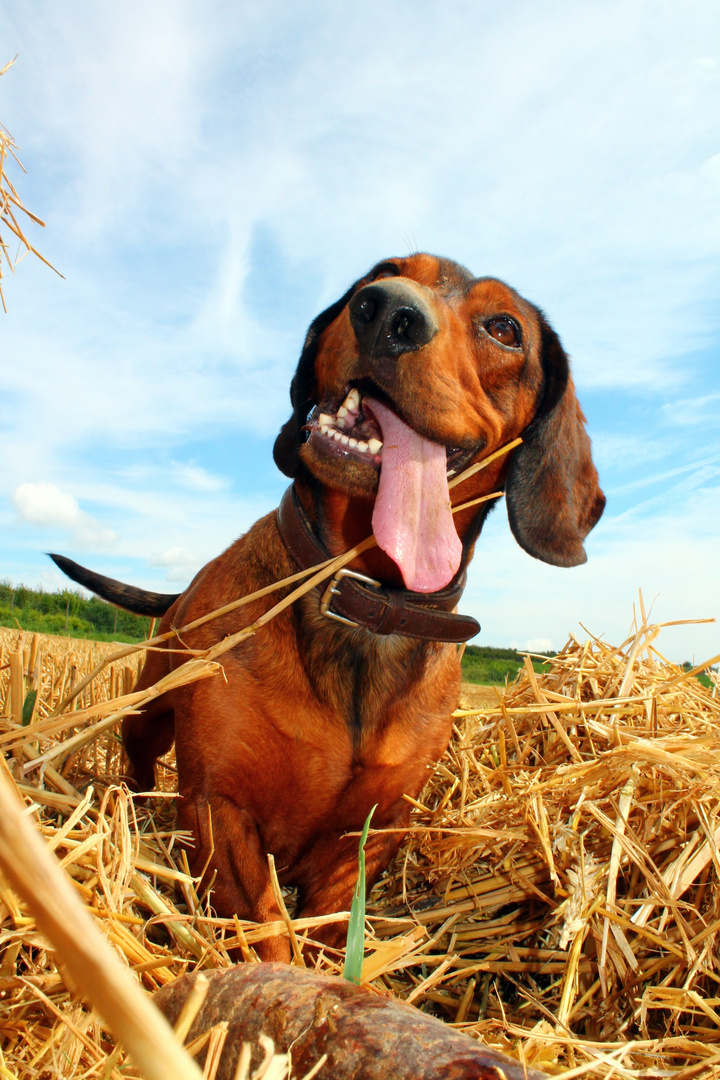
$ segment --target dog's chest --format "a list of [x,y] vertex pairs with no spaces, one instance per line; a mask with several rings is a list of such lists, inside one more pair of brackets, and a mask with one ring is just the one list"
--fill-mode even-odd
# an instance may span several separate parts
[[302,631],[297,636],[298,654],[312,692],[320,703],[343,716],[350,732],[357,734],[375,729],[389,710],[396,711],[411,694],[423,696],[429,690],[433,675],[446,650],[434,643],[425,643],[393,635],[383,636],[361,629],[348,629],[328,621],[314,612],[309,601],[310,617],[303,619]]

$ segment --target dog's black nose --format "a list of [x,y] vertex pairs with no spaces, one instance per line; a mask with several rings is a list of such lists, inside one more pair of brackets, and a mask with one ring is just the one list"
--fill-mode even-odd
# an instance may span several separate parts
[[419,289],[409,282],[393,279],[384,279],[363,287],[349,302],[349,313],[354,332],[361,347],[374,355],[395,356],[418,349],[429,343],[438,331],[438,323],[430,305]]

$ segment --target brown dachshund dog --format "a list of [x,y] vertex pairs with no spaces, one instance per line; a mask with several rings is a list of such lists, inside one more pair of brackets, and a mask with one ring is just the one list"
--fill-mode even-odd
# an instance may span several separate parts
[[[294,482],[280,505],[198,574],[178,597],[144,593],[59,560],[72,577],[118,605],[145,614],[164,613],[160,631],[178,627],[375,535],[379,545],[350,564],[361,578],[340,574],[329,591],[322,584],[222,658],[225,676],[203,680],[167,694],[123,722],[123,738],[137,790],[153,788],[155,762],[175,741],[179,783],[179,824],[195,836],[191,867],[213,878],[212,899],[218,913],[263,921],[280,919],[269,876],[267,854],[273,852],[282,883],[298,887],[298,918],[349,909],[357,874],[357,833],[375,803],[374,832],[366,847],[367,880],[372,885],[396,852],[411,809],[403,794],[417,797],[449,741],[461,681],[457,645],[480,629],[472,618],[454,613],[489,503],[451,515],[448,478],[521,435],[522,445],[452,490],[455,506],[504,488],[512,531],[524,550],[547,563],[570,567],[586,560],[582,540],[599,519],[605,505],[563,348],[541,312],[498,279],[476,278],[456,263],[424,254],[384,260],[311,324],[291,388],[292,416],[278,435],[274,461]],[[203,650],[253,621],[278,599],[276,594],[183,634],[183,645]],[[149,653],[137,689],[147,688],[183,661],[181,653]],[[288,941],[280,936],[260,944],[263,959],[289,960]],[[346,927],[333,923],[322,938],[329,946],[342,942]]]

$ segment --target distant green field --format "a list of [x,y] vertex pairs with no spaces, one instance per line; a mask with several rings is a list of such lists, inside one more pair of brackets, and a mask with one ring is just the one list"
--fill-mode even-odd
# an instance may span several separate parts
[[[523,665],[523,656],[514,650],[470,645],[466,648],[462,661],[462,676],[465,681],[485,685],[504,685],[506,681],[512,682]],[[533,658],[533,666],[536,672],[541,673],[546,665]]]
[[[514,680],[523,665],[523,656],[514,650],[468,645],[462,660],[462,678],[468,682],[484,685],[501,685]],[[547,669],[547,664],[533,657],[532,662],[534,670],[539,674]],[[709,677],[701,673],[697,678],[702,685],[708,688],[712,685]],[[693,665],[688,661],[682,666],[689,671]],[[547,654],[549,662],[553,654]]]

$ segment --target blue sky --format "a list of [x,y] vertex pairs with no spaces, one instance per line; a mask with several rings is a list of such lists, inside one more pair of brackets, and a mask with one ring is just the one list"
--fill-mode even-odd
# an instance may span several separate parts
[[[477,643],[555,648],[587,630],[618,645],[628,633],[639,588],[659,621],[720,616],[720,349],[720,25],[713,1],[489,1],[249,2],[35,0],[31,8],[0,0],[0,67],[18,52],[16,65],[0,81],[0,118],[18,142],[27,175],[12,173],[27,205],[48,223],[31,238],[65,279],[27,257],[3,288],[9,310],[0,320],[0,578],[54,589],[64,582],[42,553],[56,549],[106,573],[152,588],[177,592],[199,567],[277,503],[286,481],[271,464],[272,441],[289,412],[288,385],[307,325],[316,313],[381,257],[426,249],[507,281],[545,310],[570,353],[609,505],[588,541],[589,563],[572,571],[548,567],[526,556],[512,541],[503,507],[492,515],[477,549],[463,606],[484,626]],[[720,652],[718,625],[667,629],[659,645],[671,659],[703,659]]]

